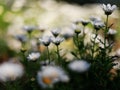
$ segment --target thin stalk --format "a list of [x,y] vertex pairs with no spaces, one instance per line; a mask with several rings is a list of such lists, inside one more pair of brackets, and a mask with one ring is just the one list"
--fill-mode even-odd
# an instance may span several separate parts
[[79,54],[80,56],[81,54],[79,47],[80,47],[79,41],[79,37],[77,33],[76,36],[77,46]]
[[79,41],[78,34],[76,34],[77,46],[79,50]]
[[27,68],[28,60],[27,62],[25,54],[26,53],[22,52],[23,60],[23,62]]
[[61,64],[60,59],[59,47],[59,45],[56,45],[57,49],[57,53],[58,59],[58,63]]
[[83,28],[83,40],[85,36],[85,25]]
[[97,30],[95,30],[95,36],[93,41],[92,50],[92,61],[94,58],[94,53],[95,53],[94,49],[95,45],[95,41],[98,35],[97,32]]
[[[85,52],[86,48],[86,47],[84,43],[85,37],[86,36],[85,31],[85,27],[87,26],[84,26],[83,29],[83,33],[82,42],[83,46],[82,53],[81,54],[83,59],[86,55],[85,54],[86,50]],[[80,51],[80,50],[79,49],[79,51]]]
[[49,47],[47,45],[47,53],[49,61],[49,65],[50,63],[50,56]]
[[29,41],[28,40],[29,47],[30,52],[32,47],[31,44],[31,33],[28,33]]
[[106,37],[108,30],[108,14],[107,16],[105,25],[104,36],[104,43],[105,55],[106,57]]

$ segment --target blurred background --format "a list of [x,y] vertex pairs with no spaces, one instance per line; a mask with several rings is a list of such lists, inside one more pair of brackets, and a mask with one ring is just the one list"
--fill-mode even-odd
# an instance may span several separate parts
[[[103,11],[101,7],[101,4],[105,3],[106,5],[107,3],[116,4],[118,7],[120,4],[120,0],[0,0],[0,60],[3,61],[10,57],[14,56],[14,52],[18,51],[21,47],[20,43],[13,38],[13,36],[26,33],[22,30],[23,28],[23,27],[28,25],[31,26],[36,26],[40,28],[40,29],[51,30],[52,28],[61,27],[64,31],[68,25],[69,26],[71,23],[72,22],[80,18],[90,19],[88,18],[91,16],[98,16],[104,20],[105,16]],[[118,30],[117,39],[116,38],[118,48],[119,46],[119,35],[120,37],[119,30],[119,8],[110,16],[111,18],[110,20],[113,24],[114,22],[113,28]],[[38,37],[40,36],[35,36]]]

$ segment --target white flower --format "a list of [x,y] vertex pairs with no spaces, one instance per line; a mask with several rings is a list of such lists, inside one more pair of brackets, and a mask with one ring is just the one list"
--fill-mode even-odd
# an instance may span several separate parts
[[29,33],[33,32],[32,31],[37,29],[37,27],[35,26],[24,26],[23,29]]
[[108,15],[112,14],[112,12],[118,7],[116,5],[106,4],[108,5],[103,4],[102,7],[102,8],[104,11],[106,15]]
[[55,38],[56,37],[60,34],[61,29],[57,28],[55,30],[54,28],[51,32]]
[[96,30],[98,30],[106,26],[105,25],[104,23],[100,21],[101,22],[93,22],[93,25]]
[[120,69],[120,61],[118,60],[116,60],[112,63],[116,65],[113,66],[113,68],[117,70]]
[[26,42],[27,40],[26,36],[24,35],[16,35],[15,38],[19,40],[21,42]]
[[101,22],[103,20],[99,17],[95,16],[90,16],[90,20],[93,22]]
[[88,70],[90,66],[91,65],[87,62],[83,60],[77,60],[70,62],[71,63],[67,66],[73,71],[80,72],[84,72]]
[[28,55],[27,59],[30,61],[35,61],[40,57],[40,53],[38,52],[32,52],[32,53]]
[[83,26],[84,26],[88,25],[89,21],[87,20],[81,19],[81,22]]
[[51,38],[52,42],[56,45],[59,45],[64,39],[65,38],[59,37],[55,37],[57,38],[52,37],[54,38]]
[[41,43],[45,45],[45,46],[49,46],[49,45],[51,42],[51,37],[49,36],[45,36],[43,37],[40,39],[39,39]]
[[71,29],[73,28],[67,27],[66,26],[63,30],[63,32],[61,33],[64,38],[67,39],[71,37],[73,37],[74,33],[75,32]]
[[117,31],[113,29],[110,28],[107,33],[107,34],[114,35],[118,32]]
[[78,23],[82,23],[83,26],[85,26],[91,21],[86,20],[81,18],[82,19],[77,20],[76,23],[77,24]]
[[71,27],[76,34],[82,33],[81,32],[82,28],[79,26],[75,24],[72,24]]
[[17,63],[8,62],[4,62],[4,63],[0,65],[0,81],[4,82],[9,81],[13,81],[17,79],[18,78],[22,77],[22,76],[24,72],[23,66]]
[[54,83],[61,82],[68,82],[69,81],[69,77],[67,75],[63,70],[63,69],[57,66],[47,66],[43,68],[42,69],[42,70],[38,72],[37,78],[38,82],[42,88],[51,87],[53,87]]

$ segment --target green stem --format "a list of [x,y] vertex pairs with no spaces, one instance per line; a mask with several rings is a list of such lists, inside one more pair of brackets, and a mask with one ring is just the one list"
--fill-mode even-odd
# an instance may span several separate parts
[[57,49],[57,53],[58,59],[58,63],[61,64],[60,59],[59,47],[59,45],[56,45]]
[[85,25],[83,28],[83,40],[85,37]]
[[80,56],[81,56],[80,47],[79,41],[79,37],[77,33],[76,35],[76,39],[77,43],[76,41],[78,50]]
[[95,49],[94,51],[95,45],[95,41],[98,35],[97,32],[97,30],[95,30],[95,36],[93,41],[92,50],[92,61],[94,58]]
[[50,65],[50,58],[49,47],[47,45],[47,51],[49,62]]
[[108,30],[108,15],[107,15],[105,27],[104,34],[104,43],[105,55],[106,57],[106,38]]
[[30,52],[32,47],[31,44],[31,33],[28,33],[29,39],[28,43],[29,45],[29,51],[27,52]]
[[23,60],[23,62],[27,68],[28,61],[27,60],[24,52],[22,52]]

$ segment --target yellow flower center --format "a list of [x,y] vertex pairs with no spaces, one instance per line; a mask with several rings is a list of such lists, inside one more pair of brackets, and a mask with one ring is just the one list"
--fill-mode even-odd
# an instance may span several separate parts
[[42,81],[46,84],[51,84],[52,82],[52,80],[48,77],[43,77]]

